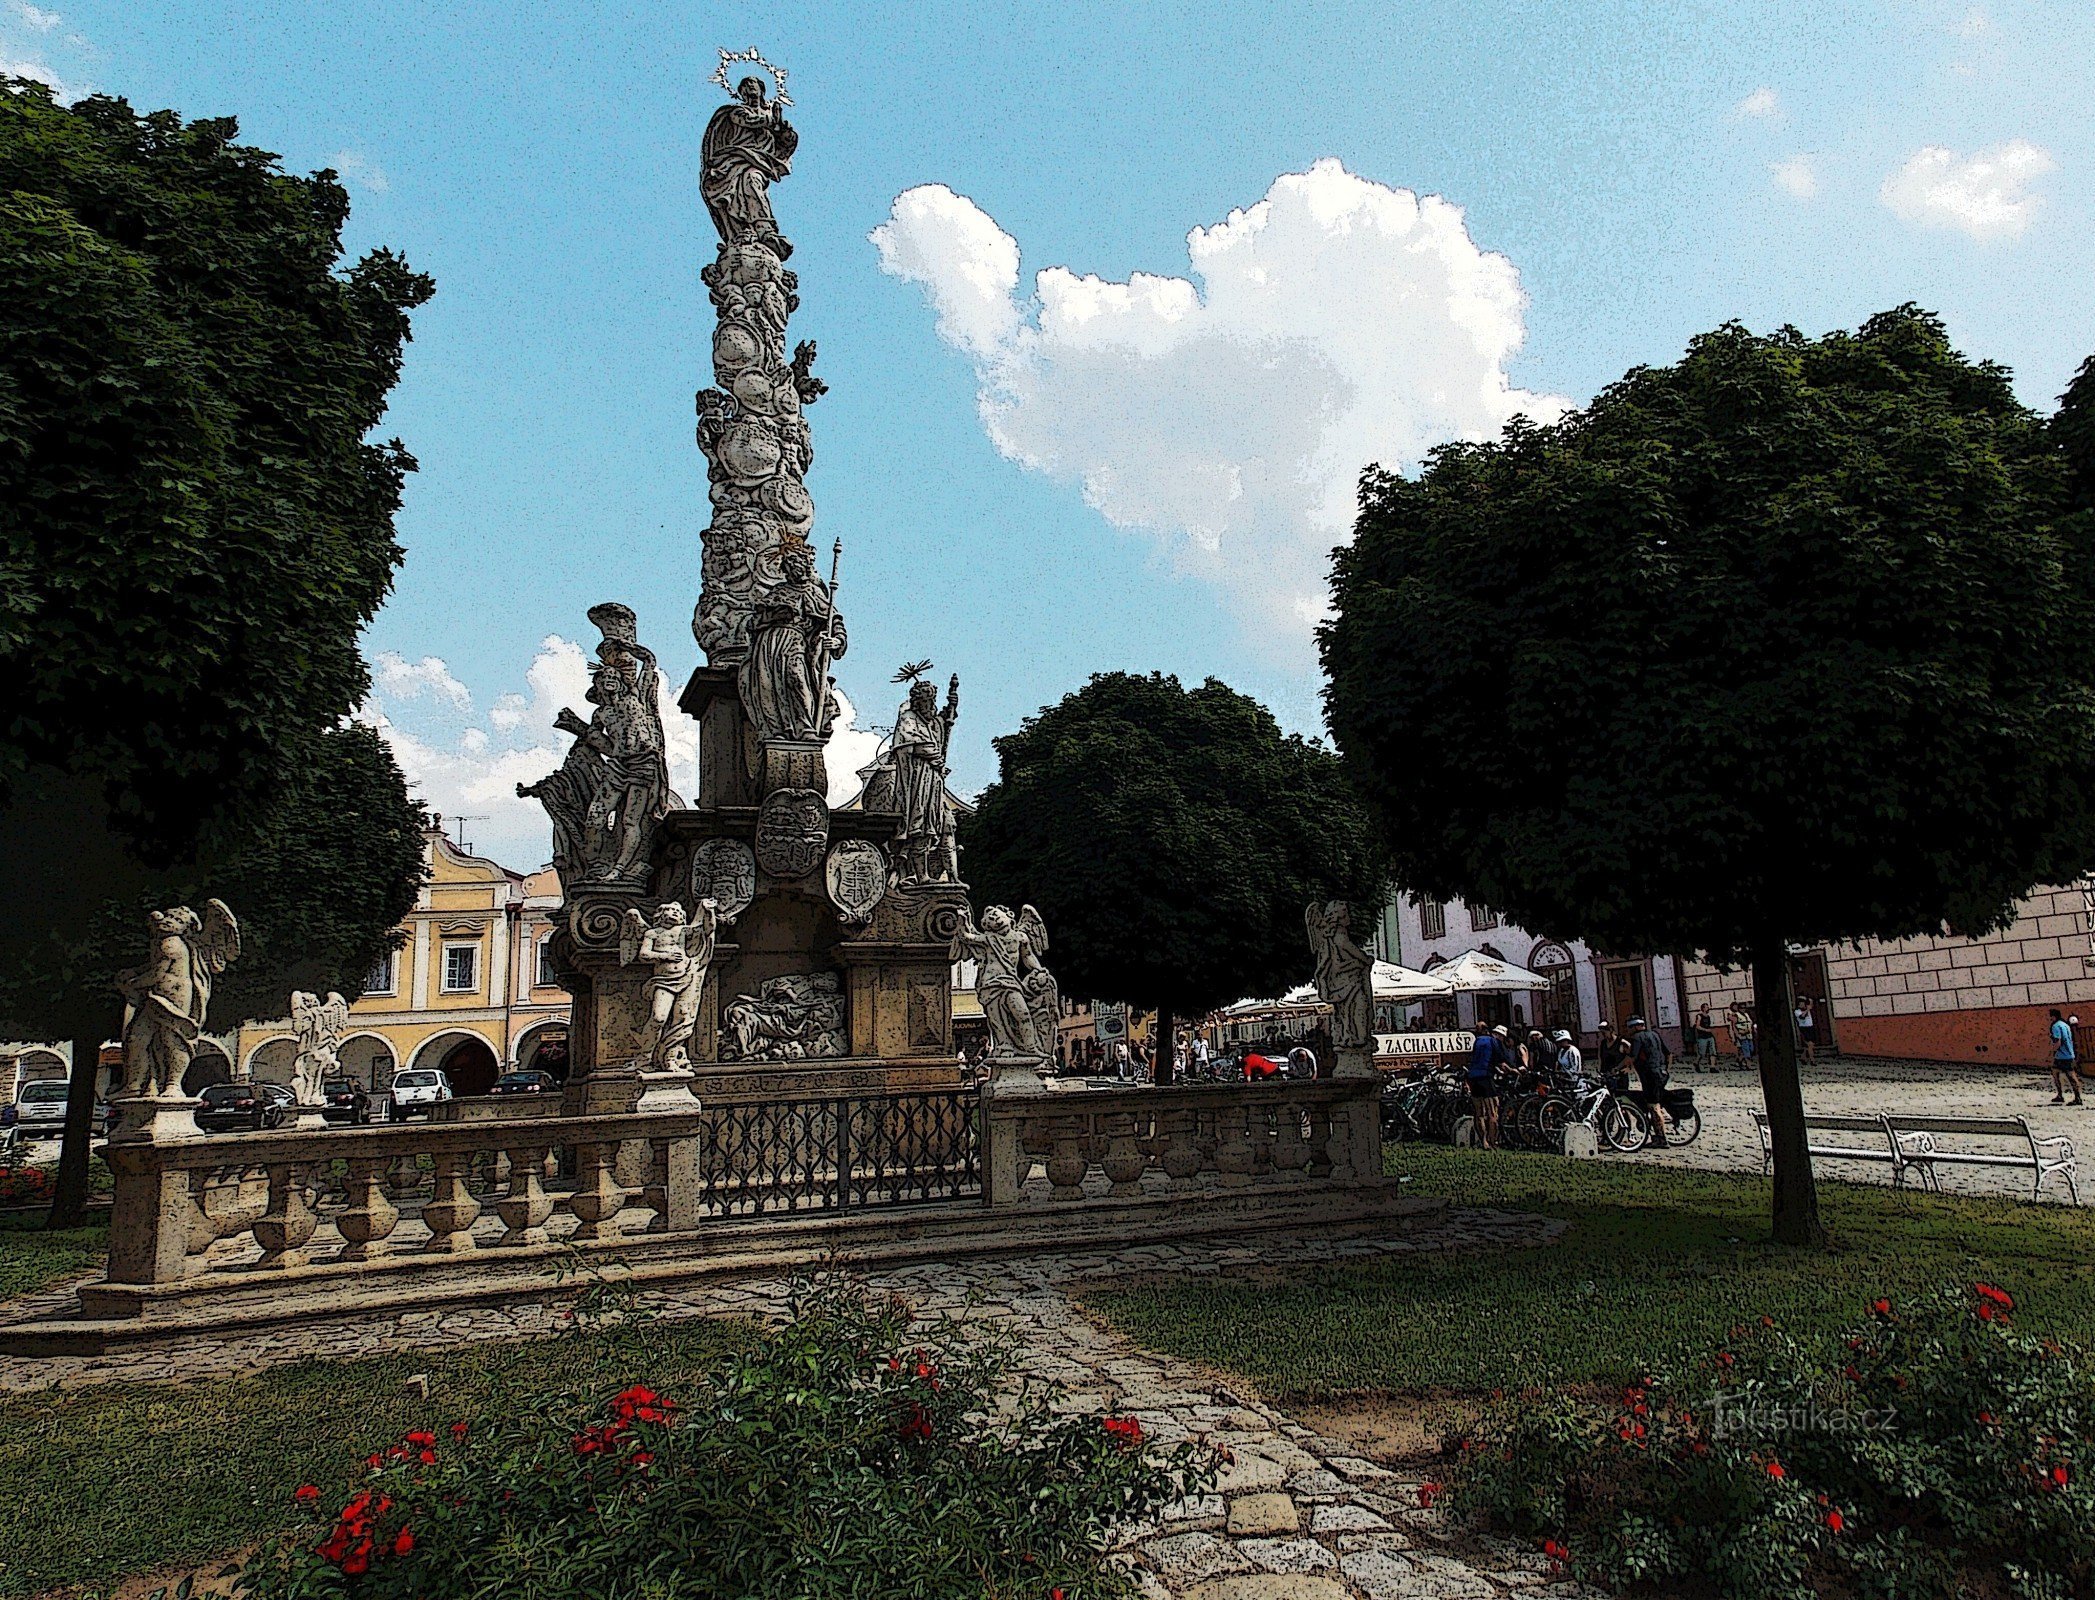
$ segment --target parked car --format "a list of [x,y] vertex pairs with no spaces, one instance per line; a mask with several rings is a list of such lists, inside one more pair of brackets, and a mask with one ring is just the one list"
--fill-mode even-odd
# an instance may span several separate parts
[[437,1069],[415,1069],[397,1073],[392,1080],[392,1118],[401,1121],[418,1110],[426,1116],[435,1105],[451,1101],[455,1097],[446,1073]]
[[261,1131],[280,1127],[295,1107],[295,1097],[288,1087],[270,1082],[252,1081],[213,1085],[203,1091],[201,1104],[194,1114],[195,1125],[202,1132]]
[[[63,1135],[69,1086],[65,1079],[42,1079],[28,1083],[21,1088],[16,1101],[16,1125],[22,1140],[57,1139]],[[97,1136],[107,1136],[112,1114],[107,1103],[97,1099],[92,1116],[91,1129]]]
[[372,1102],[370,1096],[354,1082],[344,1079],[326,1082],[323,1086],[323,1118],[330,1123],[346,1122],[354,1125],[366,1125],[372,1120]]
[[536,1070],[520,1070],[503,1074],[489,1092],[495,1095],[534,1095],[556,1092],[560,1086],[549,1073]]

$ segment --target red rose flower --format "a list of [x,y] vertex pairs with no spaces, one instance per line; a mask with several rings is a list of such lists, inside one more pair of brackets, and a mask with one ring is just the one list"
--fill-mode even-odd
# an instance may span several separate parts
[[1131,1448],[1141,1445],[1145,1436],[1139,1420],[1133,1417],[1122,1417],[1106,1416],[1101,1419],[1101,1427],[1105,1432],[1121,1441],[1126,1446]]
[[1430,1509],[1436,1498],[1443,1492],[1443,1485],[1438,1482],[1424,1482],[1419,1485],[1417,1491],[1418,1505],[1424,1509]]
[[297,1504],[304,1505],[312,1504],[318,1500],[320,1492],[316,1486],[310,1484],[306,1484],[298,1487],[294,1492],[294,1500]]
[[1779,1460],[1769,1459],[1765,1469],[1768,1477],[1775,1480],[1783,1480],[1786,1476],[1786,1472]]
[[1891,1312],[1891,1302],[1886,1298],[1879,1298],[1872,1303],[1872,1311],[1879,1316],[1888,1316]]
[[464,1439],[469,1431],[469,1424],[465,1419],[451,1423],[449,1431],[454,1439]]
[[411,1531],[403,1526],[397,1534],[391,1546],[392,1554],[397,1557],[404,1557],[412,1552],[415,1542]]
[[1828,1511],[1824,1519],[1825,1524],[1830,1531],[1836,1535],[1841,1533],[1844,1529],[1845,1522],[1842,1513],[1836,1508]]

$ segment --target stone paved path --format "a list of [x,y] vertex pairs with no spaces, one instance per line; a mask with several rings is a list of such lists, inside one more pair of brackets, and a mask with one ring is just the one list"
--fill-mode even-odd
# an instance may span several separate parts
[[[1311,1239],[1261,1235],[1001,1261],[923,1264],[869,1273],[870,1286],[905,1296],[925,1321],[949,1317],[1003,1330],[1017,1340],[1020,1371],[1065,1385],[1070,1409],[1136,1416],[1153,1438],[1205,1440],[1227,1457],[1216,1492],[1181,1501],[1154,1522],[1124,1529],[1115,1556],[1135,1574],[1145,1597],[1197,1600],[1494,1600],[1517,1592],[1565,1600],[1596,1593],[1556,1577],[1540,1553],[1462,1533],[1419,1503],[1419,1481],[1348,1453],[1230,1378],[1147,1351],[1083,1313],[1068,1292],[1076,1284],[1130,1274],[1198,1274],[1431,1250],[1537,1246],[1556,1236],[1564,1224],[1530,1216],[1484,1210],[1456,1210],[1396,1235],[1370,1231]],[[235,1340],[194,1339],[103,1356],[0,1360],[0,1389],[16,1391],[193,1377],[199,1372],[402,1348],[447,1346],[464,1340],[555,1335],[563,1326],[558,1306],[533,1302],[257,1333]],[[781,1277],[650,1291],[643,1299],[661,1316],[778,1316],[791,1284]],[[61,1302],[63,1290],[36,1299]]]
[[[2095,1093],[2086,1108],[2050,1106],[2051,1079],[2039,1072],[1862,1060],[1824,1064],[1804,1072],[1804,1097],[1807,1113],[1835,1115],[1895,1112],[1952,1116],[2025,1117],[2039,1136],[2064,1135],[2074,1140],[2081,1159],[2079,1185],[2083,1204],[2095,1203]],[[1729,1067],[1703,1073],[1676,1062],[1674,1084],[1694,1089],[1704,1129],[1694,1144],[1605,1158],[1709,1169],[1760,1172],[1760,1145],[1751,1114],[1764,1104],[1756,1075]],[[2009,1169],[1944,1169],[1944,1193],[2030,1197],[2029,1176]],[[1889,1184],[1888,1164],[1822,1160],[1817,1166],[1821,1176]],[[2045,1185],[2044,1200],[2065,1204],[2069,1190],[2055,1177]]]

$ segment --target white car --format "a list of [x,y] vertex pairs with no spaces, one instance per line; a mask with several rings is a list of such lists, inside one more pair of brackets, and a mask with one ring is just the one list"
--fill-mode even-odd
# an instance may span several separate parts
[[397,1073],[391,1082],[391,1115],[394,1120],[401,1120],[418,1110],[426,1115],[433,1106],[453,1100],[454,1094],[447,1076],[443,1071],[435,1069],[414,1069]]

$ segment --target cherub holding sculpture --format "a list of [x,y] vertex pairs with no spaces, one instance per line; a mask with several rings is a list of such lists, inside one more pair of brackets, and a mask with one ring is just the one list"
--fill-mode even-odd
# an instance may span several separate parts
[[188,906],[149,912],[150,952],[146,964],[119,974],[116,983],[128,1006],[123,1033],[122,1085],[125,1096],[163,1098],[178,1092],[192,1059],[195,1042],[203,1030],[214,979],[241,954],[238,923],[223,902],[211,898],[200,915]]
[[649,1019],[643,1036],[652,1067],[659,1071],[689,1071],[689,1042],[694,1034],[717,931],[717,904],[710,897],[699,900],[696,916],[688,920],[679,901],[666,901],[649,920],[638,909],[627,909],[621,925],[620,956],[621,965],[645,964],[653,969],[648,985]]
[[1060,996],[1041,959],[1048,943],[1044,922],[1035,907],[1024,905],[1016,916],[1005,906],[988,906],[978,927],[971,912],[964,907],[950,945],[950,960],[971,959],[977,963],[976,993],[990,1031],[993,1057],[1045,1060],[1053,1055]]

